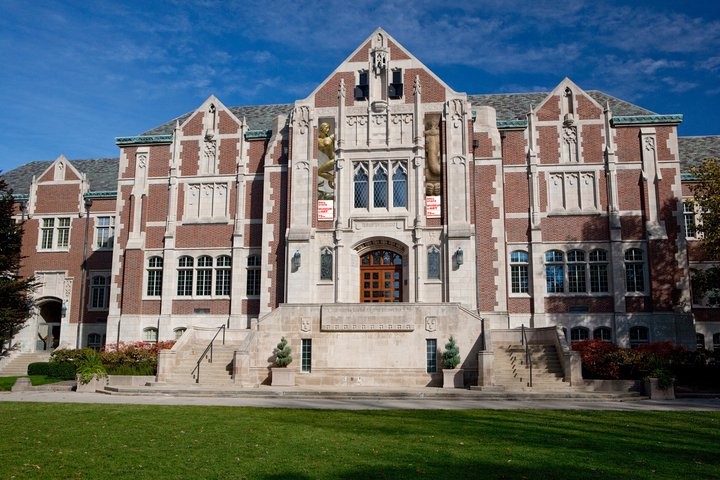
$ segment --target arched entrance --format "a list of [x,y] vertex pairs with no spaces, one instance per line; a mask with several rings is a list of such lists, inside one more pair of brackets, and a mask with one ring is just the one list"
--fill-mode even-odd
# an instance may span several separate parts
[[380,249],[371,251],[361,256],[360,269],[361,278],[360,285],[360,303],[402,302],[403,296],[402,288],[403,284],[403,256],[393,251]]
[[61,300],[53,297],[38,300],[38,317],[37,340],[36,351],[53,350],[59,346],[61,329],[62,309],[62,304]]

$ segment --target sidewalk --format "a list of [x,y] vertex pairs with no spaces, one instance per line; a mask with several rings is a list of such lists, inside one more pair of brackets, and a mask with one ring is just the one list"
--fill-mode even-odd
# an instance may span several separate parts
[[502,399],[467,390],[455,391],[449,395],[441,395],[442,389],[409,389],[401,391],[388,389],[356,390],[338,388],[318,390],[297,388],[275,389],[271,387],[261,387],[256,389],[246,389],[246,394],[239,393],[223,396],[156,394],[110,395],[99,393],[58,392],[46,391],[16,392],[0,392],[0,411],[2,402],[42,402],[159,405],[183,405],[206,406],[284,408],[358,410],[435,409],[461,410],[466,409],[550,409],[638,411],[654,410],[669,411],[720,411],[720,398],[700,399],[681,399],[666,401],[656,401],[644,399],[618,400],[596,400],[567,398],[549,399]]

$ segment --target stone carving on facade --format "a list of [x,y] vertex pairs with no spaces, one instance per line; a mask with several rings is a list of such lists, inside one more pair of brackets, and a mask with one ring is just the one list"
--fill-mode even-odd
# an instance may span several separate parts
[[577,131],[576,127],[572,126],[563,126],[563,142],[565,158],[565,161],[573,163],[578,161],[577,152]]
[[203,168],[200,170],[204,173],[215,173],[215,169],[217,154],[217,140],[211,140],[206,138],[204,143],[203,152]]
[[[318,142],[318,150],[325,155],[326,159],[319,159],[318,176],[322,178],[318,183],[318,189],[323,195],[331,194],[335,187],[335,175],[334,171],[335,163],[335,135],[331,130],[330,124],[326,122],[322,122],[319,127]],[[326,189],[325,182],[329,188]]]
[[137,155],[137,163],[139,168],[142,169],[146,168],[147,158],[147,154],[143,153]]
[[425,327],[426,331],[430,332],[434,332],[436,331],[437,323],[437,317],[433,316],[429,316],[425,318]]
[[310,122],[310,110],[308,106],[297,106],[293,111],[292,116],[292,120],[298,129],[300,134],[305,134],[308,130]]
[[308,317],[302,317],[301,319],[301,323],[300,328],[301,332],[306,332],[304,333],[310,332],[311,328],[311,319]]
[[654,137],[646,136],[644,140],[645,146],[645,150],[650,151],[655,151],[655,141]]
[[425,185],[426,195],[431,196],[436,196],[441,195],[441,185],[440,178],[441,174],[440,153],[440,140],[439,119],[436,117],[427,117],[425,123],[425,128],[424,132],[425,140]]

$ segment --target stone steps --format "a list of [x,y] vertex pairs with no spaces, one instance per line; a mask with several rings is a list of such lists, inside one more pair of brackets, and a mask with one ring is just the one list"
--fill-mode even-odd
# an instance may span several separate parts
[[553,392],[551,391],[565,392],[569,390],[575,390],[564,379],[564,372],[554,345],[532,345],[528,346],[529,357],[532,364],[532,387],[530,387],[530,369],[526,361],[526,352],[524,346],[515,344],[494,344],[493,349],[495,353],[494,372],[494,384],[506,390],[519,391],[529,390]]
[[29,363],[43,362],[47,362],[50,356],[50,352],[37,352],[35,353],[21,353],[7,363],[0,371],[0,376],[26,376]]

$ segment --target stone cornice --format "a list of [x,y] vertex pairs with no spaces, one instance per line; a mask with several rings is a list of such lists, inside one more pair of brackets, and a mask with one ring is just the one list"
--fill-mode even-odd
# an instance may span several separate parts
[[117,191],[92,191],[84,194],[84,198],[97,199],[117,198]]
[[616,116],[611,119],[611,124],[614,128],[616,126],[629,125],[654,124],[673,124],[677,125],[683,121],[683,114],[670,114],[668,115],[650,115],[628,116]]
[[116,137],[115,142],[117,146],[123,146],[145,144],[168,144],[172,142],[173,136],[171,135],[153,135],[149,136],[142,136],[120,137]]
[[526,129],[528,124],[527,120],[497,120],[497,129]]

